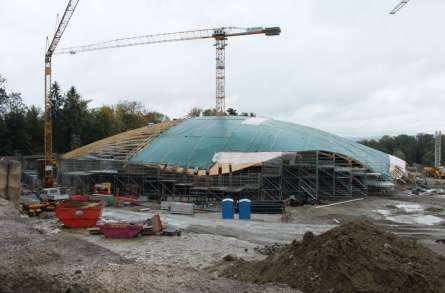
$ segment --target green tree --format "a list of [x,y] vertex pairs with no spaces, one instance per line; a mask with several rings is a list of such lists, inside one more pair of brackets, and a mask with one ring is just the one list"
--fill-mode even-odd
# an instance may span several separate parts
[[152,124],[156,124],[161,122],[170,120],[170,118],[166,115],[162,113],[155,111],[150,111],[146,113],[145,112],[144,118],[145,122],[149,124],[152,123]]
[[207,109],[206,109],[202,111],[202,116],[216,116],[218,114],[216,110],[217,109],[211,108]]
[[406,156],[404,152],[400,149],[396,149],[393,154],[395,156],[401,159],[406,160]]
[[27,129],[25,116],[26,108],[22,101],[21,95],[18,93],[12,93],[8,95],[5,105],[6,112],[3,117],[2,130],[0,141],[3,144],[2,153],[6,155],[22,155],[30,153],[30,138],[26,130]]
[[[60,153],[66,150],[66,142],[69,141],[64,123],[65,123],[64,119],[63,119],[65,103],[66,103],[66,96],[62,95],[60,87],[57,82],[54,82],[51,87],[49,99],[51,104],[51,120],[53,132],[53,152]],[[43,137],[43,131],[42,134]]]
[[6,104],[8,97],[6,91],[6,79],[4,78],[0,75],[0,117],[4,115],[6,112]]
[[[51,85],[50,97],[53,132],[53,149],[55,153],[63,153],[69,150],[118,133],[143,126],[149,123],[157,123],[170,119],[165,115],[156,111],[146,111],[141,103],[133,101],[123,101],[114,106],[106,105],[96,109],[90,109],[88,100],[82,98],[75,88],[71,87],[64,96],[60,87],[56,82]],[[0,74],[0,155],[31,154],[41,154],[43,150],[44,138],[43,140],[44,119],[42,111],[35,106],[25,107],[20,93],[7,93],[6,80]]]
[[432,165],[432,164],[434,160],[434,136],[430,134],[420,133],[416,135],[416,153],[415,151],[416,157],[416,163],[427,165]]
[[228,108],[226,111],[228,115],[232,116],[236,116],[238,115],[237,110],[236,110],[232,108]]
[[57,146],[57,150],[61,153],[70,150],[70,147],[74,145],[79,145],[75,140],[77,135],[80,138],[80,146],[88,142],[88,133],[90,132],[89,115],[88,105],[89,101],[82,99],[80,95],[74,87],[71,87],[66,94],[65,100],[63,105],[62,114],[62,122],[63,128],[61,131],[65,140],[63,143]]
[[90,137],[89,141],[95,141],[118,133],[118,127],[117,122],[115,118],[115,113],[114,109],[110,106],[105,105],[97,109],[91,111],[92,122],[91,120],[92,128],[90,133]]
[[189,111],[189,112],[187,116],[192,118],[193,117],[197,117],[201,116],[201,115],[203,111],[201,108],[195,107],[193,108]]
[[144,117],[144,109],[141,103],[134,101],[125,100],[118,103],[115,108],[116,118],[117,122],[119,126],[119,132],[125,131],[131,129],[133,129],[144,126],[146,123]]
[[416,161],[415,157],[416,147],[417,144],[416,139],[414,136],[404,135],[403,134],[395,137],[396,148],[403,152],[405,156],[404,160],[405,159],[408,163],[408,164],[412,164]]
[[43,137],[43,127],[44,125],[43,116],[39,108],[33,105],[28,108],[25,117],[26,123],[26,130],[29,136],[30,142],[30,150],[26,153],[31,154],[39,154],[43,153],[43,146],[44,142]]
[[412,165],[413,164],[432,165],[434,158],[434,137],[430,134],[419,133],[415,136],[404,135],[404,134],[392,137],[393,136],[384,136],[378,140],[373,139],[360,141],[361,143],[368,146],[396,156],[406,160],[408,164]]

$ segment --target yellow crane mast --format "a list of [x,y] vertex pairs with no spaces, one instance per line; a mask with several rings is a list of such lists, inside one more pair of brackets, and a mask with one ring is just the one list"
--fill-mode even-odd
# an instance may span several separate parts
[[44,118],[44,178],[43,183],[44,187],[51,187],[55,185],[54,174],[54,162],[52,145],[53,137],[52,130],[51,103],[50,99],[51,83],[52,70],[51,67],[52,57],[63,34],[78,4],[79,0],[69,0],[61,21],[58,24],[57,29],[50,44],[47,49],[45,55],[44,84],[44,105],[45,107]]

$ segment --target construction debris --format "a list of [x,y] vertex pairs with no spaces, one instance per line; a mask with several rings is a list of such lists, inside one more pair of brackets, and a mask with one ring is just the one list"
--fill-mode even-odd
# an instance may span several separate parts
[[[286,287],[271,285],[262,285],[248,284],[224,278],[216,278],[205,272],[194,268],[159,264],[153,264],[152,262],[140,263],[136,259],[117,254],[102,246],[80,238],[78,233],[61,233],[49,234],[43,230],[35,228],[26,223],[27,219],[22,218],[11,204],[0,198],[0,250],[5,253],[0,253],[0,292],[22,292],[45,293],[68,292],[101,292],[105,293],[126,292],[184,292],[188,293],[199,292],[217,293],[246,292],[270,293],[287,292],[298,292]],[[106,242],[123,243],[118,240],[110,240]],[[179,250],[178,254],[189,253]],[[164,253],[161,248],[157,253]]]
[[275,253],[280,249],[281,249],[286,246],[285,245],[280,243],[274,243],[274,244],[262,246],[258,246],[254,248],[255,251],[263,255],[271,255]]
[[181,236],[181,231],[179,229],[171,228],[167,228],[162,231],[162,235],[165,236]]
[[100,227],[91,227],[93,228],[89,228],[87,229],[90,235],[102,235],[102,231],[101,231]]
[[130,239],[138,236],[142,230],[143,229],[143,225],[139,224],[127,223],[107,223],[105,224],[99,226],[99,227],[101,231],[105,236],[107,238]]
[[443,189],[425,188],[420,186],[416,186],[410,190],[410,194],[409,195],[427,195],[444,194],[445,192],[445,190]]
[[304,236],[302,241],[294,241],[261,261],[246,262],[241,259],[236,261],[222,272],[222,276],[234,278],[242,281],[258,283],[283,283],[306,292],[403,292],[407,293],[428,292],[445,292],[445,258],[434,253],[410,240],[402,240],[393,234],[385,232],[367,221],[355,221],[340,226],[318,236],[308,231]]
[[174,214],[178,214],[193,215],[194,213],[194,204],[190,203],[175,202],[171,202],[173,203],[170,203],[170,213]]

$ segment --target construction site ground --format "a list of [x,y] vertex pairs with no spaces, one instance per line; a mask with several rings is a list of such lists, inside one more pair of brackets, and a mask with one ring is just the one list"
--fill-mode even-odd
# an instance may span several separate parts
[[159,205],[147,204],[150,210],[141,212],[139,207],[105,208],[102,219],[106,221],[120,220],[143,221],[158,211],[165,226],[180,228],[183,232],[181,236],[142,236],[131,240],[108,239],[101,235],[89,235],[86,230],[64,228],[53,215],[38,218],[10,215],[2,216],[0,243],[3,252],[0,262],[0,281],[6,284],[4,278],[16,278],[17,284],[24,286],[28,283],[19,281],[26,276],[35,276],[29,282],[48,282],[54,279],[51,284],[41,283],[46,286],[83,289],[88,287],[105,292],[127,291],[210,292],[260,292],[299,292],[289,288],[275,285],[254,285],[226,279],[207,272],[206,268],[220,262],[223,257],[229,254],[248,260],[259,260],[265,258],[254,248],[275,243],[288,243],[294,239],[301,239],[306,230],[319,234],[350,220],[367,219],[403,237],[416,239],[425,246],[440,254],[445,255],[445,244],[437,243],[436,239],[445,239],[445,193],[435,195],[371,197],[331,206],[304,206],[287,208],[290,214],[289,223],[282,223],[280,215],[253,215],[252,221],[232,220],[222,220],[219,213],[197,213],[193,216],[172,214],[158,210]]

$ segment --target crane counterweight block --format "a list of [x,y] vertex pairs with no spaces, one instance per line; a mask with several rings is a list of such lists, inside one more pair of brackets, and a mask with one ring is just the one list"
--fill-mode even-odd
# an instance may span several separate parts
[[271,36],[280,35],[281,31],[281,28],[279,27],[268,27],[270,28],[266,28],[265,27],[264,32],[266,36]]

